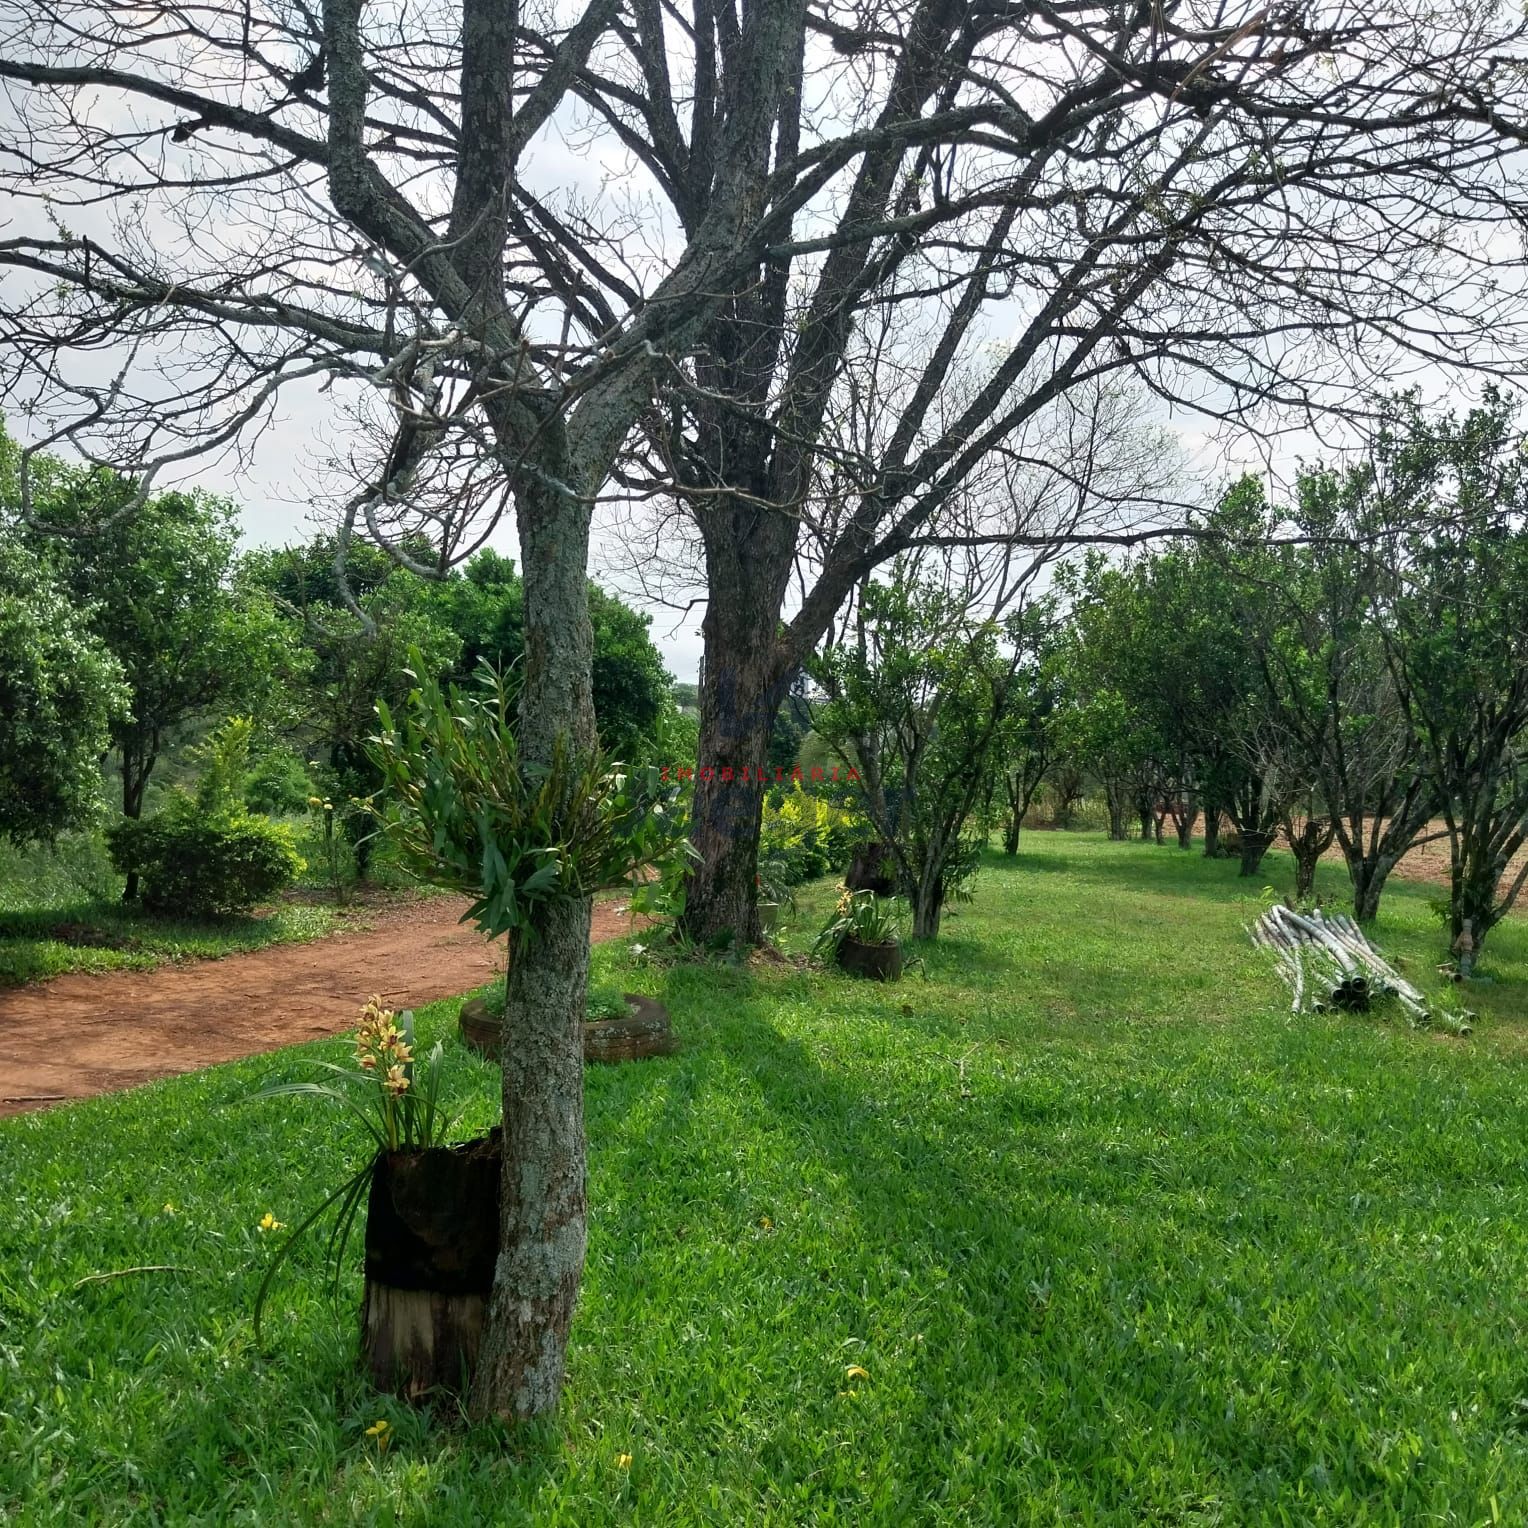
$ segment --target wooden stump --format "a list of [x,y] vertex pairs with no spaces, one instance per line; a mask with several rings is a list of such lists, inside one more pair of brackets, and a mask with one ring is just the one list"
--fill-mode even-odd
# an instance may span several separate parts
[[844,885],[851,892],[868,891],[878,896],[891,896],[895,891],[895,878],[889,863],[885,846],[877,841],[856,847],[845,877]]
[[365,1232],[365,1284],[362,1313],[362,1356],[374,1385],[416,1402],[435,1394],[465,1394],[477,1356],[498,1247],[501,1134],[496,1128],[489,1136],[458,1146],[379,1156],[372,1173]]
[[848,974],[884,981],[895,981],[901,977],[903,961],[900,943],[881,944],[873,945],[847,936],[838,943],[837,964]]

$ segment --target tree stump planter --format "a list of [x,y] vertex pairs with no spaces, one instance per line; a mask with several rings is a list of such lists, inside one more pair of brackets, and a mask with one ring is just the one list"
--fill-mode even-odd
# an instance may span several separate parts
[[839,943],[837,953],[837,965],[848,974],[883,981],[899,980],[903,967],[901,943],[879,944],[867,944],[847,935]]
[[362,1312],[362,1357],[374,1385],[416,1402],[437,1394],[465,1395],[477,1356],[498,1248],[501,1133],[497,1128],[489,1136],[458,1146],[379,1155],[373,1168],[365,1225],[365,1282]]
[[501,1018],[490,1015],[485,1001],[479,997],[463,1003],[459,1016],[459,1034],[466,1045],[491,1059],[496,1059],[499,1053],[499,1043],[501,1031]]
[[855,848],[843,882],[849,891],[869,891],[878,896],[891,896],[895,891],[895,877],[892,863],[884,845],[878,842],[871,842]]
[[[626,1017],[589,1021],[584,1024],[584,1058],[586,1062],[617,1062],[671,1054],[679,1049],[666,1008],[656,1000],[640,994],[623,993],[629,1011]],[[475,999],[463,1004],[459,1020],[459,1031],[464,1042],[491,1060],[498,1060],[503,1018],[491,1015],[482,999]]]

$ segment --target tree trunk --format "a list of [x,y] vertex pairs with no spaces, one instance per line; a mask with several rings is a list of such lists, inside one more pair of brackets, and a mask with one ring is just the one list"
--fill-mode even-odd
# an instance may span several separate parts
[[1348,866],[1354,894],[1354,917],[1361,922],[1369,922],[1377,917],[1383,890],[1390,874],[1399,857],[1383,854],[1349,856]]
[[1221,821],[1219,809],[1206,807],[1204,823],[1204,857],[1213,858],[1219,857],[1219,845]]
[[1137,811],[1140,829],[1140,835],[1143,842],[1149,841],[1151,837],[1154,823],[1154,813],[1149,799],[1143,797],[1138,800]]
[[1107,781],[1105,785],[1106,802],[1109,820],[1109,837],[1111,841],[1124,841],[1127,837],[1125,822],[1127,803],[1125,789]]
[[1023,813],[1017,806],[1012,806],[1009,812],[1004,833],[1004,852],[1011,857],[1017,854],[1020,839]]
[[[122,808],[124,817],[133,821],[141,818],[146,783],[155,762],[143,750],[124,743],[121,750]],[[137,870],[130,870],[126,876],[122,900],[126,902],[136,902],[140,894],[140,877]]]
[[[568,1338],[583,1267],[586,1241],[585,1143],[583,1125],[583,1033],[591,912],[590,898],[551,902],[515,945],[510,959],[502,1063],[503,1161],[500,1185],[500,1244],[470,1404],[473,1416],[525,1420],[555,1411],[560,1395]],[[583,754],[595,743],[591,681],[592,636],[588,613],[586,572],[590,510],[583,502],[550,486],[527,487],[523,479],[516,497],[523,565],[524,651],[519,740],[527,762],[548,763],[560,738]],[[560,481],[568,472],[561,423],[555,417],[544,423],[544,484]]]
[[526,1419],[555,1410],[560,1395],[568,1337],[582,1273],[586,1243],[585,1146],[583,1120],[583,1035],[591,905],[590,900],[552,903],[534,937],[517,941],[510,967],[508,1013],[503,1029],[504,1167],[500,1185],[501,1242],[472,1394],[474,1415]]
[[1175,817],[1175,827],[1178,845],[1181,850],[1191,849],[1194,829],[1199,813],[1197,802],[1191,797],[1185,801],[1181,814]]
[[910,899],[912,904],[912,929],[913,937],[920,940],[937,938],[940,930],[945,893],[941,875],[928,882],[915,885]]
[[1240,853],[1240,865],[1239,874],[1244,877],[1257,875],[1263,860],[1275,837],[1273,833],[1255,829],[1244,829],[1239,831]]
[[745,506],[723,517],[737,522],[731,536],[708,534],[706,551],[710,594],[703,623],[704,659],[700,697],[699,756],[692,803],[691,843],[696,855],[687,886],[682,928],[687,937],[703,943],[732,939],[755,945],[764,937],[757,908],[758,850],[770,730],[789,683],[791,665],[782,658],[776,634],[797,523],[785,516],[760,517],[756,506]]

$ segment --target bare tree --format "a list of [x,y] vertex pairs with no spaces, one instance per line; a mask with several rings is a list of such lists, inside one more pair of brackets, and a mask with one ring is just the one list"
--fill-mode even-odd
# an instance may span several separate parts
[[[796,257],[818,259],[836,198],[861,173],[975,134],[991,160],[981,182],[927,210],[864,207],[836,237],[864,250],[955,222],[1010,179],[1034,127],[1001,79],[939,65],[935,53],[957,7],[927,4],[904,32],[896,13],[823,15],[799,0],[762,0],[741,10],[709,0],[674,13],[646,0],[591,0],[575,6],[436,0],[408,10],[359,0],[220,0],[197,6],[110,0],[0,0],[0,77],[8,88],[0,176],[9,221],[0,240],[0,393],[30,434],[20,492],[36,452],[60,444],[137,476],[139,503],[158,481],[223,452],[254,449],[281,396],[337,405],[340,558],[355,535],[374,538],[414,572],[435,576],[480,545],[511,507],[521,536],[525,619],[522,754],[544,764],[561,741],[593,746],[585,576],[591,510],[626,440],[656,409],[717,315],[761,300]],[[587,964],[588,900],[572,898],[547,911],[515,957],[504,1063],[503,1243],[472,1406],[479,1414],[538,1415],[555,1405],[586,1240],[580,1032]],[[559,154],[567,171],[592,160],[607,185],[595,199],[537,168]],[[905,69],[945,81],[940,92],[902,88]]]
[[[856,585],[876,564],[917,547],[1049,536],[1050,529],[961,514],[967,480],[1011,461],[1066,481],[1070,463],[1034,450],[1033,427],[1101,379],[1131,377],[1161,400],[1241,425],[1357,411],[1364,387],[1392,367],[1506,365],[1524,341],[1514,183],[1522,151],[1522,23],[1491,4],[1202,4],[1128,5],[1100,2],[996,8],[940,3],[809,14],[812,36],[851,61],[864,104],[832,96],[843,77],[829,52],[809,46],[801,94],[856,113],[870,131],[900,117],[934,121],[979,100],[1003,102],[1005,129],[980,120],[952,138],[890,137],[861,157],[813,242],[771,250],[751,285],[718,310],[647,423],[648,456],[627,481],[649,495],[672,490],[691,523],[707,597],[700,751],[707,764],[756,764],[785,683]],[[691,934],[758,934],[753,900],[759,797],[719,768],[695,792],[693,842],[701,857],[686,903]],[[1142,506],[1121,526],[1102,501],[1081,533],[1105,541],[1137,533]],[[777,130],[803,145],[816,123],[790,112]]]

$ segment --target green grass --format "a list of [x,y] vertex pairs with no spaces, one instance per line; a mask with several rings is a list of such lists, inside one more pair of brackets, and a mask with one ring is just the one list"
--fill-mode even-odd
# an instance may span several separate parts
[[[1472,1523],[1528,1519],[1528,1117],[1523,1110],[1528,931],[1516,921],[1493,933],[1476,1036],[1456,1042],[1363,1017],[1291,1018],[1282,988],[1242,934],[1261,884],[1174,849],[1036,833],[1011,867],[993,859],[922,971],[887,989],[790,967],[625,969],[619,947],[596,951],[596,976],[663,995],[686,1046],[677,1058],[588,1071],[591,1243],[558,1429],[512,1442],[371,1394],[354,1371],[356,1275],[338,1312],[322,1297],[316,1245],[274,1294],[269,1353],[254,1349],[249,1308],[271,1243],[256,1227],[265,1211],[293,1223],[356,1156],[342,1121],[301,1101],[237,1102],[265,1079],[342,1049],[337,1041],[0,1124],[9,1195],[0,1209],[0,1513],[19,1521],[277,1523]],[[1426,888],[1395,886],[1377,937],[1423,981],[1441,946]],[[471,1130],[492,1120],[496,1072],[453,1044],[451,1073]],[[830,892],[811,888],[792,942],[807,944]],[[177,1270],[81,1284],[88,1275],[150,1263]],[[396,1441],[380,1455],[363,1430],[387,1416]],[[424,1032],[449,1033],[452,1003],[422,1013]]]
[[159,917],[120,903],[122,880],[113,869],[99,836],[73,833],[52,846],[34,845],[22,850],[0,844],[0,989],[75,971],[148,969],[168,961],[210,957],[320,937],[333,929],[337,918],[331,906],[290,902],[258,915],[197,922]]

